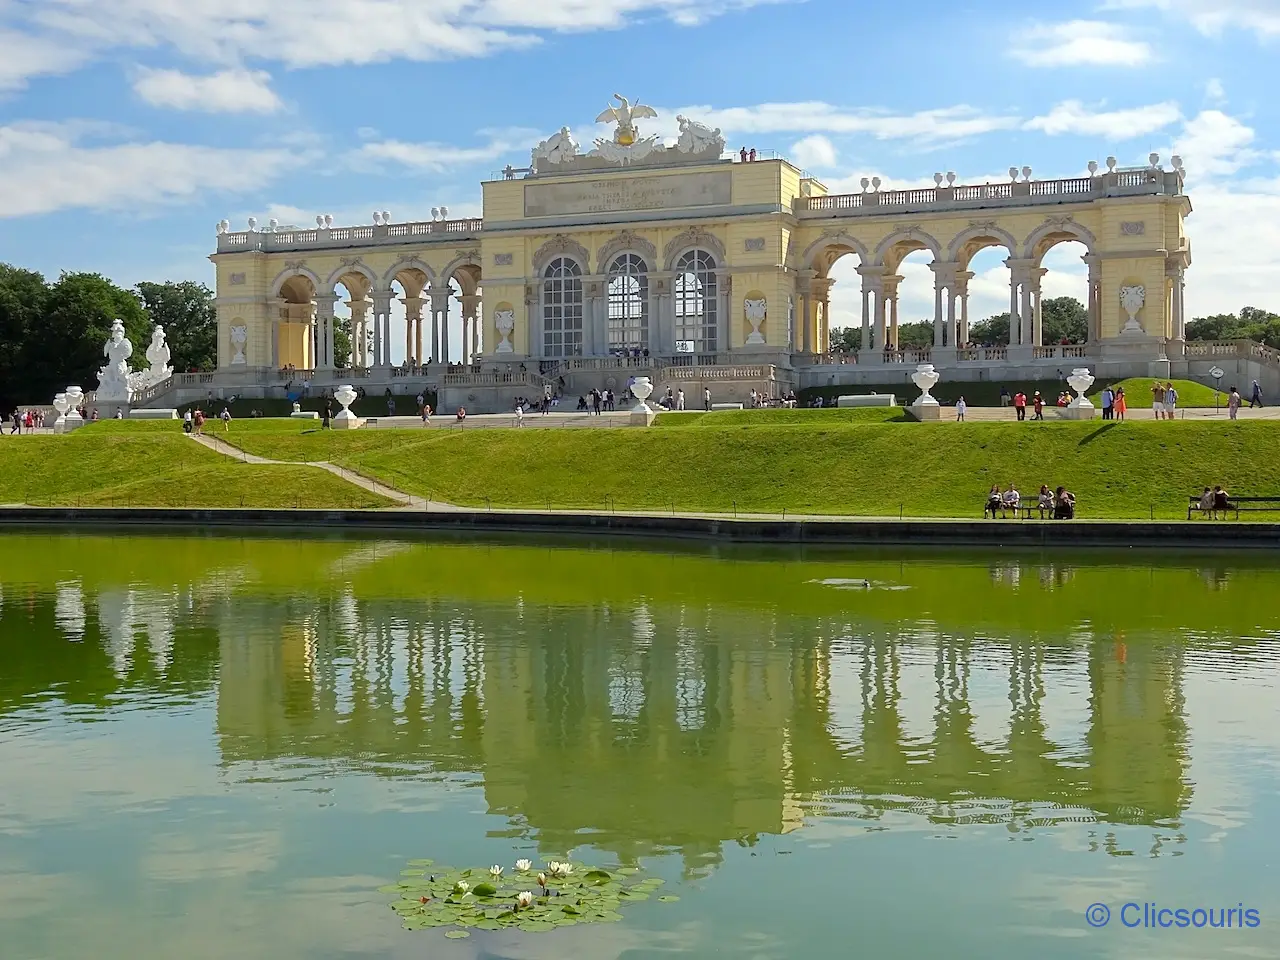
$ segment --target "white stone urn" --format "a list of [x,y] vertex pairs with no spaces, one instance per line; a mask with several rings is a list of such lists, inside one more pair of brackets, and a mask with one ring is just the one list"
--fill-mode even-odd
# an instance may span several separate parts
[[1082,367],[1073,369],[1067,380],[1068,385],[1077,395],[1076,399],[1071,402],[1070,407],[1088,408],[1093,409],[1093,404],[1086,398],[1085,394],[1095,381],[1094,377],[1087,368]]
[[349,408],[358,395],[355,389],[350,385],[343,384],[335,389],[333,396],[343,408],[333,419],[332,426],[337,429],[354,429],[360,425],[359,419]]
[[57,393],[53,400],[53,407],[58,413],[58,417],[53,426],[55,433],[63,433],[66,428],[66,422],[67,412],[70,408],[70,404],[65,393]]
[[65,429],[70,429],[83,423],[83,419],[78,410],[84,399],[83,389],[78,386],[67,386],[65,393],[65,397],[69,407],[66,417]]
[[939,403],[930,393],[931,389],[939,382],[940,377],[933,364],[919,364],[911,377],[916,386],[922,391],[921,396],[913,404],[918,407],[927,406],[938,407]]
[[636,377],[631,386],[631,390],[638,400],[638,404],[632,412],[646,414],[652,412],[646,402],[653,391],[653,386],[649,377]]
[[494,321],[496,330],[500,336],[500,341],[495,350],[495,354],[508,354],[514,352],[511,336],[514,330],[515,324],[514,310],[507,309],[496,311]]

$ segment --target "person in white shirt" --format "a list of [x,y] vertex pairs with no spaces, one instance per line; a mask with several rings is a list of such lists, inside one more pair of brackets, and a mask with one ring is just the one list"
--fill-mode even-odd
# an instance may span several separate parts
[[956,418],[957,422],[962,422],[965,420],[965,416],[967,405],[963,397],[960,397],[956,403]]
[[1005,507],[1011,509],[1017,509],[1020,504],[1020,495],[1013,483],[1010,483],[1008,489],[1002,494],[1002,502]]
[[676,409],[680,411],[685,411],[685,394],[682,388],[677,391],[676,405]]
[[704,409],[707,411],[711,411],[712,399],[710,388],[704,388],[703,394],[704,398]]
[[524,412],[522,404],[517,404],[515,408],[516,422],[516,427],[521,427],[523,423]]

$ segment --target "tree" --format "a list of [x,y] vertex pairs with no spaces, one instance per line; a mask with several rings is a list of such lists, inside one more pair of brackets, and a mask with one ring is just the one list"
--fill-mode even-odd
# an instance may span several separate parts
[[849,326],[830,329],[830,347],[833,352],[853,353],[861,349],[861,328]]
[[[217,365],[217,319],[213,292],[204,284],[190,281],[160,283],[142,282],[137,284],[137,293],[151,322],[163,326],[170,351],[172,367],[178,371],[215,369]],[[145,349],[150,340],[149,331],[141,342],[135,340],[135,356],[145,356]]]
[[48,289],[46,307],[37,329],[30,330],[23,349],[23,375],[20,392],[27,398],[46,402],[68,385],[80,385],[88,392],[96,387],[98,370],[105,364],[104,348],[114,319],[119,318],[136,349],[130,363],[134,369],[145,366],[145,345],[150,339],[150,324],[137,296],[119,287],[101,275],[88,273],[64,273]]
[[985,346],[1007,346],[1009,342],[1010,320],[1010,314],[1007,312],[995,315],[971,325],[969,338],[972,343]]
[[898,329],[898,344],[901,349],[912,349],[930,347],[933,343],[933,321],[901,322]]
[[25,349],[28,340],[39,331],[46,308],[48,296],[48,285],[41,274],[0,263],[0,412],[7,411],[21,400],[26,400],[24,385],[27,379]]
[[1191,340],[1215,340],[1250,339],[1280,350],[1280,315],[1258,308],[1246,306],[1238,314],[1217,314],[1191,320],[1186,327],[1186,339]]
[[345,319],[340,318],[334,321],[334,364],[336,368],[343,369],[348,367],[352,348],[351,325],[350,317]]
[[1060,344],[1065,339],[1070,344],[1078,344],[1086,342],[1088,334],[1088,315],[1085,306],[1074,297],[1058,297],[1043,301],[1041,307],[1043,344]]

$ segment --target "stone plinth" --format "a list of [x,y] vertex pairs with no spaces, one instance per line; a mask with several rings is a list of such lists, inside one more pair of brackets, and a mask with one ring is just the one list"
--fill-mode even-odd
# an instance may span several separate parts
[[331,427],[336,430],[349,429],[357,429],[364,425],[363,421],[348,410],[344,410],[331,419]]
[[917,404],[906,408],[909,415],[914,419],[918,421],[936,421],[941,419],[941,406],[936,403],[931,404]]
[[740,402],[725,402],[721,403],[712,403],[712,410],[741,410],[745,408],[744,404]]
[[842,395],[837,398],[837,407],[896,407],[896,396],[891,394],[881,395]]
[[178,419],[178,410],[171,408],[155,408],[153,409],[129,409],[127,416],[128,419],[144,420],[157,419]]
[[629,419],[630,426],[640,426],[647,427],[652,425],[656,419],[658,414],[651,409],[642,410],[638,409],[634,409],[630,412]]
[[320,415],[318,412],[310,411],[295,411],[289,414],[291,419],[298,419],[315,420],[320,419]]

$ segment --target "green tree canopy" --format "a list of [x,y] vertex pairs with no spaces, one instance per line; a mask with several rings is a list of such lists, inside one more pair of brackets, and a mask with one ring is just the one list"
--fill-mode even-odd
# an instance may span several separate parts
[[1041,307],[1043,341],[1046,345],[1063,343],[1078,344],[1086,342],[1088,333],[1088,315],[1084,304],[1072,297],[1067,296],[1043,300]]
[[22,386],[27,378],[25,348],[31,338],[38,335],[43,317],[47,308],[48,286],[42,274],[0,263],[0,412],[6,411],[24,398]]
[[[170,351],[172,365],[176,371],[214,370],[217,365],[217,321],[213,292],[205,284],[190,281],[160,283],[142,282],[137,285],[137,291],[146,312],[152,322],[163,326]],[[135,340],[135,355],[145,355],[145,349],[150,340],[149,332],[140,343]]]
[[1186,339],[1191,340],[1218,340],[1247,339],[1262,343],[1280,350],[1280,315],[1258,308],[1246,306],[1237,314],[1219,314],[1193,319],[1186,325]]

